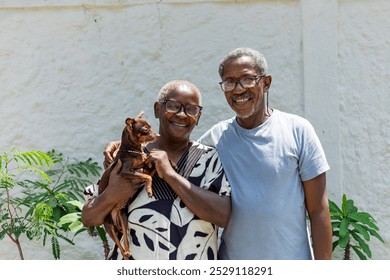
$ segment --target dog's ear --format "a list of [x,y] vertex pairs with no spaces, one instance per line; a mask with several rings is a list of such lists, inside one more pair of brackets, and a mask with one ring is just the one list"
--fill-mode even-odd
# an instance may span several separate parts
[[143,115],[144,113],[143,109],[136,118],[142,118]]
[[126,125],[130,127],[131,131],[133,128],[133,124],[135,123],[135,119],[131,118],[127,118],[125,124],[126,122]]

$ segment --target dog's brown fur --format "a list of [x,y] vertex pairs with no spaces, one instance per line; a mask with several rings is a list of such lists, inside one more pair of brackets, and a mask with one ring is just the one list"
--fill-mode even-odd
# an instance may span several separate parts
[[[132,184],[139,184],[146,181],[146,189],[150,198],[152,195],[152,177],[155,171],[150,169],[144,162],[148,155],[143,152],[142,144],[156,139],[157,135],[151,130],[151,126],[142,118],[143,111],[135,118],[126,118],[126,127],[123,129],[120,148],[112,164],[102,175],[99,185],[99,194],[104,191],[108,184],[110,174],[120,158],[122,165],[120,175],[130,179]],[[131,255],[129,247],[129,242],[127,234],[128,227],[126,206],[130,198],[128,197],[123,197],[111,212],[104,220],[104,227],[107,232],[115,243],[115,247],[118,247],[124,259],[128,259]],[[123,237],[123,247],[120,241],[121,234]]]

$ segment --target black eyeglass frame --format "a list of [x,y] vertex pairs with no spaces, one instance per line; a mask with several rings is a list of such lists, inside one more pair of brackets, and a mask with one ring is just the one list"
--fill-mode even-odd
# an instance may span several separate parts
[[[195,118],[199,116],[203,108],[202,106],[193,104],[182,104],[179,102],[175,100],[169,99],[165,100],[158,102],[165,105],[165,110],[168,112],[176,114],[180,112],[182,109],[183,107],[184,111],[184,112],[187,116]],[[179,104],[180,104],[180,108],[175,112],[170,110],[170,111],[167,110],[167,106],[166,103],[170,101]],[[187,113],[187,106],[194,106],[199,108],[199,111],[197,115],[191,115]]]
[[[253,87],[263,78],[267,76],[265,75],[257,75],[255,76],[246,76],[239,79],[235,79],[231,81],[236,83],[235,84],[233,88],[233,89],[225,91],[223,88],[223,84],[225,81],[218,82],[221,88],[224,93],[232,91],[237,88],[237,83],[239,83],[242,88],[248,89]],[[241,79],[249,77],[256,79],[253,81],[255,81],[254,85],[250,87],[244,87],[241,83]]]

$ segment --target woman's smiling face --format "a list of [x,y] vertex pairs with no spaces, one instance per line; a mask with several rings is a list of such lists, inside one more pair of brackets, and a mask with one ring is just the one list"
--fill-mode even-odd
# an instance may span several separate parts
[[[201,113],[196,117],[189,116],[185,113],[184,106],[176,113],[168,112],[166,109],[166,104],[158,101],[155,105],[155,113],[158,117],[160,121],[160,125],[159,130],[160,135],[176,141],[187,139],[188,140],[193,129],[197,123],[200,117]],[[177,87],[169,92],[164,98],[164,100],[173,100],[183,105],[187,105],[191,104],[200,106],[200,102],[201,100],[199,91],[185,84],[182,84]]]

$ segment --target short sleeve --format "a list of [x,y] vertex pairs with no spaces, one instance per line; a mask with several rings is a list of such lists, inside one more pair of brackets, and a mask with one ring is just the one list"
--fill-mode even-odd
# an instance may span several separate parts
[[211,148],[202,156],[201,160],[205,163],[200,164],[205,167],[204,175],[201,182],[200,187],[204,188],[214,192],[222,196],[230,196],[231,188],[229,183],[226,177],[222,164],[219,158],[217,150],[213,148]]
[[300,145],[299,170],[302,181],[306,181],[312,179],[317,176],[329,170],[330,168],[327,162],[326,156],[320,141],[312,125],[308,121],[304,121],[301,134]]

